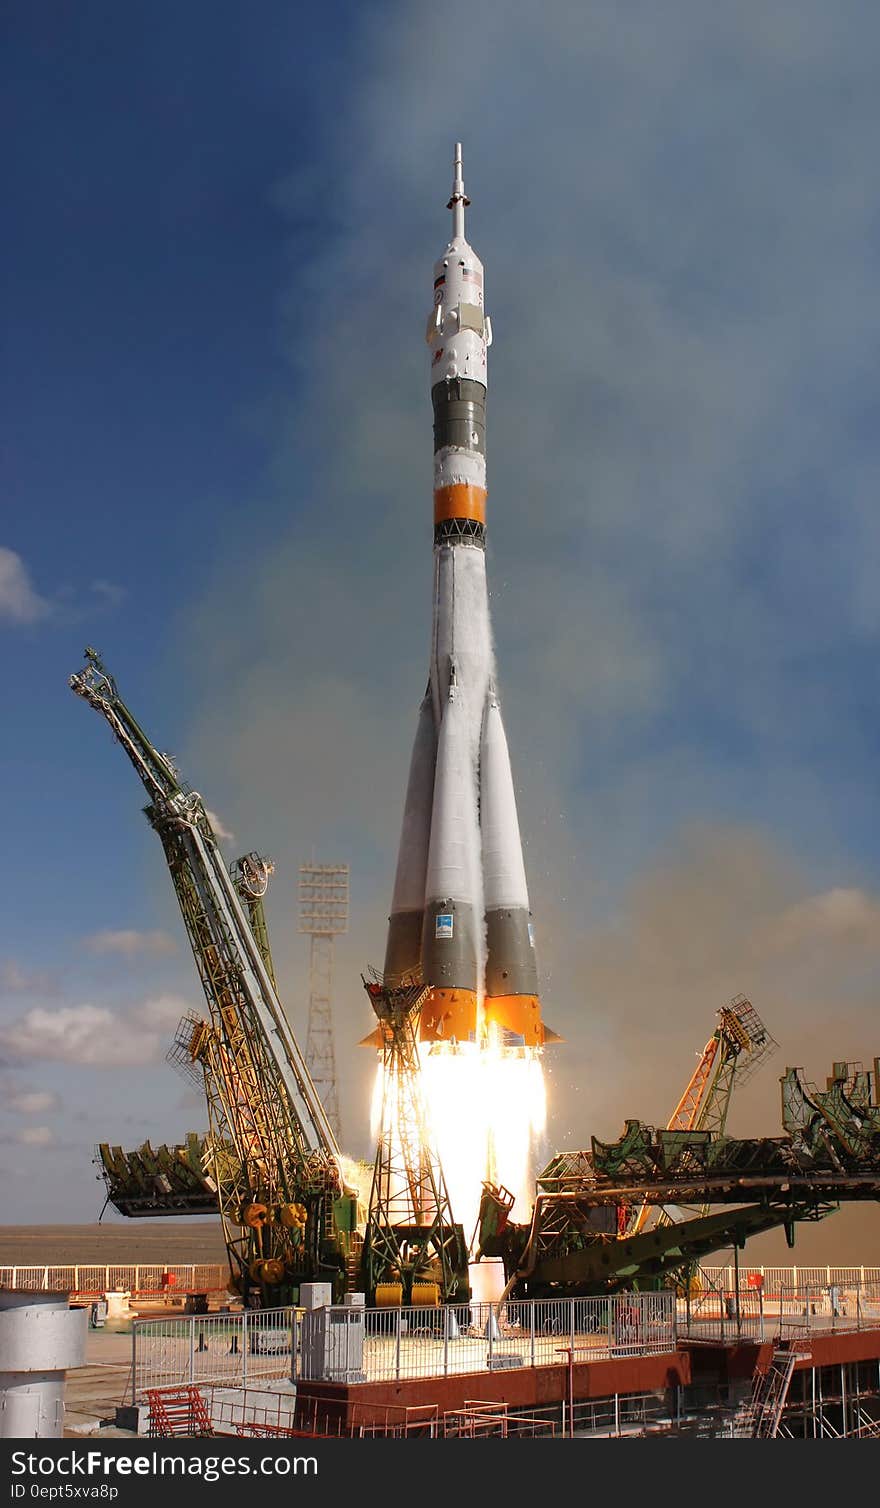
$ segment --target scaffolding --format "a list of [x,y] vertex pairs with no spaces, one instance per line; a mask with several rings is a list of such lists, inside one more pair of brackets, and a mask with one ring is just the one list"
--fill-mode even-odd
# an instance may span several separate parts
[[421,1089],[416,1029],[421,1008],[430,991],[420,978],[406,977],[393,988],[373,972],[363,982],[377,1017],[383,1045],[381,1118],[362,1259],[365,1286],[370,1303],[437,1305],[454,1298],[468,1299],[467,1250],[461,1226],[454,1223],[450,1200]]

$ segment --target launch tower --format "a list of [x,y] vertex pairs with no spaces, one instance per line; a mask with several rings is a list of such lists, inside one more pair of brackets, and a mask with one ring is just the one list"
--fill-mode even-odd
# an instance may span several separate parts
[[300,931],[310,936],[309,1005],[306,1045],[306,1063],[336,1137],[341,1137],[332,1011],[334,938],[348,930],[349,865],[310,864],[300,866],[299,902],[300,912]]

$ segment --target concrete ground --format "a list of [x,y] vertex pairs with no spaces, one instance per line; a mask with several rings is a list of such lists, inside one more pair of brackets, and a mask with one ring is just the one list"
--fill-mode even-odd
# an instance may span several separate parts
[[64,1437],[76,1437],[100,1431],[104,1435],[132,1436],[137,1432],[119,1429],[115,1423],[116,1408],[130,1401],[132,1340],[131,1333],[102,1329],[88,1331],[85,1366],[67,1372],[65,1388]]
[[[68,1371],[66,1375],[64,1437],[81,1438],[91,1436],[137,1438],[137,1428],[121,1428],[116,1422],[118,1408],[131,1406],[131,1332],[102,1329],[88,1332],[85,1366]],[[253,1385],[246,1395],[239,1389],[212,1388],[207,1393],[219,1433],[235,1434],[235,1424],[243,1419],[266,1420],[274,1424],[292,1423],[295,1389],[290,1381],[275,1379]]]

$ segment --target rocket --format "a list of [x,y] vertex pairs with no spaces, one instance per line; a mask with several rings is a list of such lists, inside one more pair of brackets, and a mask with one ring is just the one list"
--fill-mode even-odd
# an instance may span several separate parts
[[484,302],[484,267],[465,237],[465,206],[461,144],[456,144],[451,198],[452,236],[434,267],[432,305],[426,328],[433,413],[433,603],[429,679],[420,709],[408,780],[384,966],[386,985],[418,976],[432,991],[422,1007],[419,1034],[422,1042],[485,1042],[494,1026],[506,1046],[540,1047],[559,1038],[542,1021],[534,936],[510,761],[496,682],[486,576],[486,429],[487,353],[493,333]]

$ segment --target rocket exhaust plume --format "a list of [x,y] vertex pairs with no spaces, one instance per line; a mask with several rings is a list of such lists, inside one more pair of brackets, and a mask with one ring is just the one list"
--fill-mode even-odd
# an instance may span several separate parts
[[[434,552],[432,629],[428,685],[420,709],[408,780],[384,966],[386,985],[419,976],[431,989],[421,1011],[419,1035],[424,1077],[448,1179],[457,1149],[444,1145],[444,1126],[468,1113],[468,1162],[485,1164],[476,1174],[474,1219],[482,1177],[504,1179],[504,1149],[543,1129],[543,1076],[536,1060],[546,1043],[561,1040],[543,1023],[533,931],[510,760],[496,684],[486,578],[486,430],[487,352],[492,340],[491,322],[484,308],[484,267],[466,239],[461,144],[455,146],[451,239],[434,267],[432,308],[427,323],[434,430]],[[481,1158],[473,1142],[474,1093],[482,1105],[479,1139],[487,1151]],[[502,1116],[500,1101],[513,1095],[521,1106],[517,1131],[509,1102]],[[486,1068],[464,1064],[475,1053]],[[458,1211],[466,1229],[470,1211]]]

